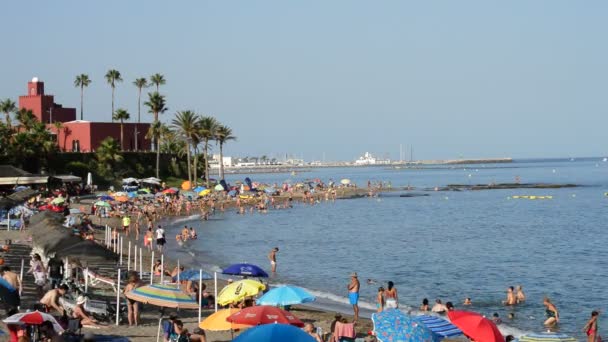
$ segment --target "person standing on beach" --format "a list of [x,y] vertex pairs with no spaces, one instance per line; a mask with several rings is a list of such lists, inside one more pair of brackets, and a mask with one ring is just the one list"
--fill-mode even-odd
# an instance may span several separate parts
[[164,244],[166,243],[165,236],[165,232],[161,225],[158,225],[158,227],[156,230],[156,237],[157,247],[158,251],[162,253]]
[[351,273],[351,280],[347,287],[349,294],[349,301],[352,306],[354,311],[354,320],[355,324],[358,320],[359,312],[358,302],[359,296],[360,283],[356,272]]
[[559,313],[556,307],[551,301],[548,297],[545,297],[543,301],[543,305],[545,306],[546,310],[545,309],[547,318],[544,324],[547,327],[552,327],[559,323]]
[[268,259],[269,259],[271,265],[271,269],[272,273],[276,273],[277,262],[276,259],[276,255],[280,248],[276,247],[272,249],[268,255]]
[[390,281],[389,280],[387,289],[385,291],[384,295],[386,304],[386,308],[398,308],[398,297],[397,290],[394,286],[394,282]]

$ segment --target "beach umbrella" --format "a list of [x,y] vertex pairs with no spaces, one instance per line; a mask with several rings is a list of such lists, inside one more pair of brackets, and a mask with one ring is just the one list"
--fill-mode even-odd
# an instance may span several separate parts
[[266,278],[269,275],[262,269],[256,265],[245,263],[238,264],[234,264],[229,266],[222,271],[223,274],[232,275],[248,276],[255,277],[262,277]]
[[492,342],[503,342],[504,338],[498,329],[495,323],[479,314],[474,312],[455,310],[453,311],[448,311],[448,316],[453,325],[459,328],[465,334],[472,339],[477,341]]
[[222,185],[221,184],[217,184],[214,188],[214,190],[219,191],[224,191],[224,189]]
[[261,341],[268,342],[283,342],[287,341],[294,342],[315,342],[314,338],[299,328],[290,325],[282,324],[266,324],[268,325],[263,325],[252,328],[245,331],[233,340],[235,342],[257,342]]
[[351,182],[351,180],[349,179],[342,179],[340,182],[341,184],[346,185],[350,184]]
[[138,194],[136,193],[138,192],[132,191],[130,192],[128,192],[128,197],[131,198],[136,198]]
[[116,196],[115,199],[115,201],[121,202],[125,202],[129,201],[129,197],[127,196]]
[[388,309],[378,313],[372,314],[372,319],[374,326],[374,334],[380,342],[398,341],[407,342],[433,342],[434,340],[431,330],[411,317],[396,309]]
[[9,317],[3,320],[4,323],[9,324],[17,324],[40,325],[45,322],[51,322],[56,333],[60,333],[65,330],[60,326],[56,320],[52,315],[35,310],[37,311],[23,313],[19,313]]
[[302,288],[293,286],[281,286],[272,289],[261,297],[256,301],[258,305],[264,305],[281,306],[292,305],[311,302],[315,300],[315,297]]
[[265,285],[257,281],[249,279],[246,279],[234,282],[224,287],[218,295],[217,299],[217,303],[222,306],[241,301],[242,300],[247,297],[252,297],[256,295],[261,291],[263,291],[266,287]]
[[150,194],[151,192],[152,191],[148,188],[142,188],[144,189],[139,189],[137,192],[137,194]]
[[138,195],[139,198],[145,199],[154,198],[155,196],[155,195],[147,193],[146,194]]
[[452,324],[446,320],[442,318],[435,316],[425,315],[413,317],[421,322],[435,334],[439,337],[439,339],[461,335],[462,335],[462,331]]
[[265,188],[264,191],[268,194],[272,194],[276,192],[276,189],[272,187],[267,187],[269,188]]
[[127,298],[146,304],[150,304],[163,307],[186,309],[199,309],[199,304],[190,297],[190,296],[174,286],[156,285],[144,285],[146,286],[139,287],[125,294]]
[[245,325],[228,322],[227,318],[233,314],[238,312],[240,310],[235,308],[231,308],[218,311],[209,316],[199,324],[199,328],[206,330],[213,331],[222,331],[244,329],[251,327],[249,325]]
[[281,324],[288,324],[300,327],[304,327],[304,323],[292,314],[279,308],[272,306],[255,306],[251,307],[248,307],[241,310],[226,318],[228,322],[252,326],[257,325],[280,323]]
[[58,197],[54,199],[51,202],[51,204],[57,205],[62,204],[65,202],[65,198],[61,197]]
[[207,189],[206,188],[206,187],[200,185],[196,187],[191,190],[198,193],[200,192]]
[[186,192],[182,192],[181,195],[185,197],[195,198],[199,196],[198,195],[196,192],[190,191],[184,191]]
[[154,195],[156,197],[160,197],[164,195],[164,193],[163,192],[159,192]]
[[128,195],[128,193],[126,192],[120,191],[122,192],[116,192],[112,194],[112,196],[117,197],[125,196],[126,198]]
[[[180,272],[180,281],[198,281],[200,277],[200,270],[190,269]],[[202,274],[202,280],[209,280],[213,279],[213,276],[208,273],[204,272]],[[174,276],[176,277],[172,277],[173,281],[177,281],[177,276]]]
[[235,197],[237,195],[237,191],[236,190],[232,190],[228,192],[228,195],[232,197]]
[[578,340],[573,337],[564,334],[548,332],[546,333],[531,333],[523,335],[519,339],[520,342],[577,342]]
[[178,192],[178,190],[173,188],[168,188],[170,189],[166,189],[162,191],[162,193],[167,194],[174,194]]
[[192,185],[190,181],[184,181],[183,183],[182,181],[181,188],[183,190],[190,190],[192,187]]
[[136,179],[131,177],[127,178],[122,179],[122,183],[125,184],[134,183],[138,183],[140,182]]
[[98,201],[94,203],[94,206],[99,207],[106,207],[108,208],[112,206],[108,203],[104,201]]
[[198,193],[200,197],[201,195],[201,197],[204,196],[205,196],[211,193],[211,190],[210,189],[206,189]]
[[107,195],[101,195],[103,196],[99,196],[99,200],[102,201],[114,201],[114,197]]

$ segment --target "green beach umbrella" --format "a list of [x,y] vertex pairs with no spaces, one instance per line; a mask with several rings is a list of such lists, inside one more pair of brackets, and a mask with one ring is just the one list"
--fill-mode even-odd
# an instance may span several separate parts
[[108,208],[112,206],[108,203],[104,201],[97,201],[94,205],[97,207],[108,207]]

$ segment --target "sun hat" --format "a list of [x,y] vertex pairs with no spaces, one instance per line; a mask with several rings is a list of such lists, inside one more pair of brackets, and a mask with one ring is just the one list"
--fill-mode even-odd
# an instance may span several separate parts
[[79,296],[76,301],[77,305],[80,305],[86,303],[86,297],[82,296]]
[[356,272],[352,272],[350,276],[353,277],[358,277]]

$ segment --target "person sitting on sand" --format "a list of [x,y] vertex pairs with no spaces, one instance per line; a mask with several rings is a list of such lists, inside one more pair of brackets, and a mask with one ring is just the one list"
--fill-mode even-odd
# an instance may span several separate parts
[[544,325],[548,327],[552,327],[559,323],[559,315],[558,311],[556,307],[551,301],[548,297],[545,297],[543,301],[543,305],[545,306],[547,319],[544,323]]
[[431,311],[436,313],[443,314],[447,312],[448,311],[446,307],[442,302],[440,299],[436,299],[435,303],[431,310]]
[[173,321],[174,329],[174,333],[175,331],[174,337],[170,340],[173,342],[189,342],[190,340],[188,331],[185,327],[184,329],[183,323],[181,320],[177,319]]
[[318,333],[316,331],[315,326],[311,323],[306,323],[304,326],[303,330],[313,338],[314,338],[316,342],[322,342],[322,340]]
[[60,303],[60,298],[64,296],[68,289],[68,285],[62,284],[58,288],[50,290],[44,295],[39,302],[45,306],[46,312],[51,312],[49,311],[56,310],[61,315],[65,315],[65,310]]
[[472,305],[472,302],[470,297],[469,297],[465,298],[465,299],[463,303],[463,305],[468,306]]
[[427,298],[423,298],[422,303],[420,307],[420,311],[424,312],[428,312],[429,310],[429,302]]
[[79,296],[76,301],[76,305],[73,310],[72,315],[74,319],[80,319],[80,324],[84,326],[101,327],[95,319],[87,313],[84,307],[87,299],[83,296]]
[[507,298],[502,303],[505,305],[513,305],[517,304],[516,298],[515,297],[514,290],[513,286],[510,286],[507,290]]
[[516,301],[518,304],[526,301],[526,296],[521,285],[518,285],[515,293]]
[[157,259],[153,267],[153,271],[155,276],[160,276],[162,271],[162,267],[161,260],[159,259]]

